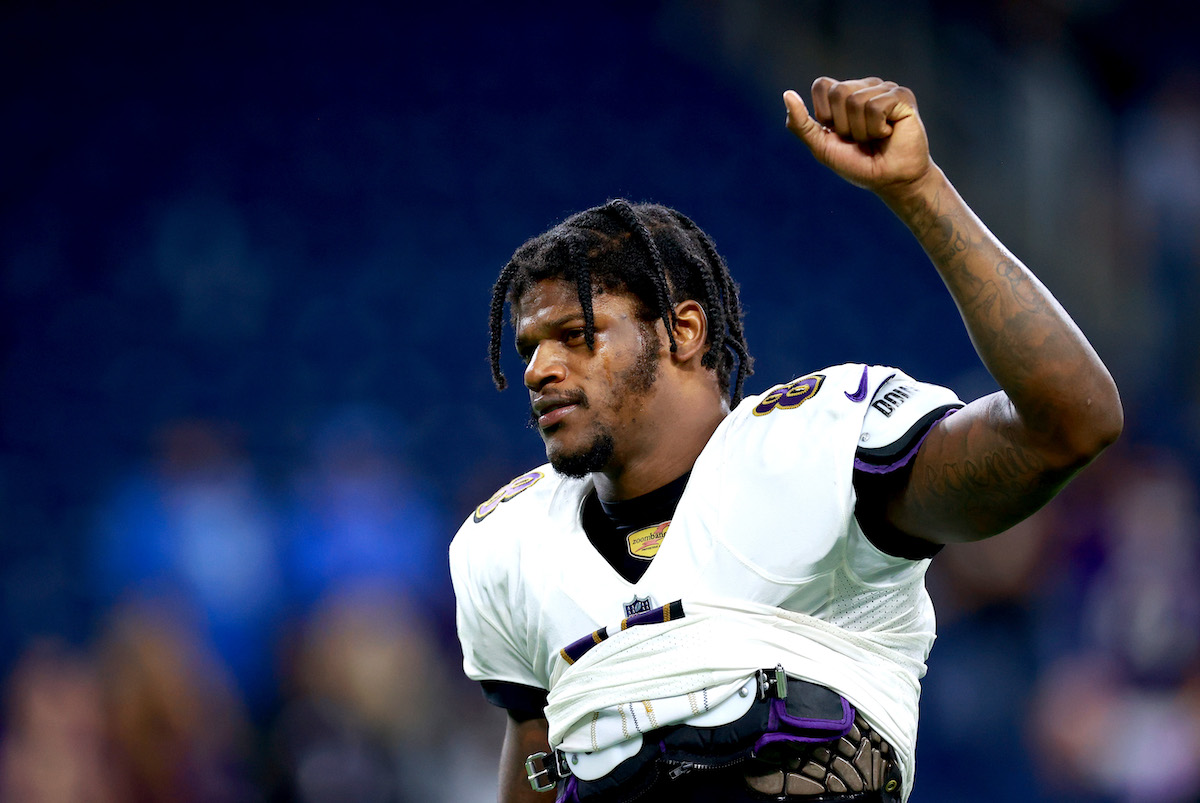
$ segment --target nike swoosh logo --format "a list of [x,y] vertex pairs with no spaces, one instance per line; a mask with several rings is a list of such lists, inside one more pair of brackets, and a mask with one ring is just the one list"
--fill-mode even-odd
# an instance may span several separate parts
[[861,402],[865,400],[867,392],[867,387],[868,369],[864,367],[858,388],[854,393],[844,392],[844,394],[851,402]]

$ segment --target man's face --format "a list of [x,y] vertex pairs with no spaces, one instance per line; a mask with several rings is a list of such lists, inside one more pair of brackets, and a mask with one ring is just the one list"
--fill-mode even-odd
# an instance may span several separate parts
[[560,473],[577,477],[614,467],[644,443],[648,435],[644,412],[652,399],[662,346],[654,324],[643,321],[638,314],[638,302],[625,293],[595,293],[593,299],[595,334],[594,350],[588,348],[584,335],[584,318],[574,284],[555,279],[535,283],[516,304],[516,335],[518,351],[527,365],[523,379],[530,393],[532,421],[543,437],[550,462]]

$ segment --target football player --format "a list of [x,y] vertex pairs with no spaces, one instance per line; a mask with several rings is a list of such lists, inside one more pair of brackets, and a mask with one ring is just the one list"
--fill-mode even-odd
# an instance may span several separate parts
[[549,462],[515,479],[472,512],[450,547],[465,670],[509,716],[500,769],[502,801],[719,800],[906,800],[912,786],[920,681],[934,636],[934,616],[923,578],[931,557],[946,543],[983,539],[1004,531],[1042,506],[1122,431],[1122,408],[1112,378],[1088,342],[1052,295],[976,218],[932,159],[913,92],[890,81],[819,79],[812,86],[812,114],[795,91],[784,93],[788,127],[829,169],[878,195],[910,228],[945,283],[977,352],[1002,390],[965,404],[954,393],[883,365],[845,364],[813,371],[742,399],[751,368],[736,285],[709,239],[692,221],[673,209],[618,200],[573,216],[519,248],[495,284],[491,314],[491,358],[496,384],[505,308],[510,311],[534,420]]

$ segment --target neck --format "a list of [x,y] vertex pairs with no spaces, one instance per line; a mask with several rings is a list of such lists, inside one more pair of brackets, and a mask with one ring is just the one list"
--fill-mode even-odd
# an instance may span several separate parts
[[689,420],[686,416],[681,416],[655,438],[655,447],[642,455],[618,462],[592,475],[599,498],[607,502],[621,501],[638,497],[662,487],[689,471],[721,422],[730,411],[726,402],[702,416],[695,416]]

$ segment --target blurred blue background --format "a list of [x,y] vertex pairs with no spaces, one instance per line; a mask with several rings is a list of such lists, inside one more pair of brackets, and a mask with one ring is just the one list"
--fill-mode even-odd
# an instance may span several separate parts
[[1054,290],[1112,368],[1126,402],[1127,434],[1053,504],[1011,533],[982,544],[947,548],[930,571],[941,631],[925,685],[915,801],[1200,801],[1200,458],[1200,71],[1195,14],[1122,0],[683,2],[428,4],[416,9],[366,3],[229,4],[9,2],[0,14],[0,626],[0,799],[16,801],[491,801],[503,719],[461,675],[444,553],[457,524],[499,485],[544,459],[519,390],[496,394],[485,363],[490,283],[516,246],[568,214],[619,196],[674,205],[709,231],[741,284],[756,372],[748,391],[836,362],[886,362],[972,397],[994,390],[925,256],[880,202],[823,171],[783,127],[782,90],[806,90],[814,77],[878,74],[914,88],[937,160],[989,226]]

